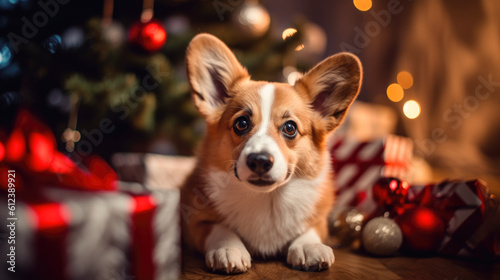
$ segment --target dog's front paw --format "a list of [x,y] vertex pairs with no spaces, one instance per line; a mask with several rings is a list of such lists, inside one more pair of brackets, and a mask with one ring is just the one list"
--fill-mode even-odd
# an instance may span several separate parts
[[333,264],[335,259],[332,248],[328,246],[321,243],[306,243],[308,244],[293,245],[289,248],[287,258],[287,263],[295,269],[301,269],[311,271],[318,271],[328,269]]
[[206,257],[205,261],[207,266],[214,271],[221,272],[228,274],[233,274],[245,272],[251,267],[251,258],[249,253],[246,249],[242,249],[235,247],[222,247],[222,248],[210,250],[206,253]]

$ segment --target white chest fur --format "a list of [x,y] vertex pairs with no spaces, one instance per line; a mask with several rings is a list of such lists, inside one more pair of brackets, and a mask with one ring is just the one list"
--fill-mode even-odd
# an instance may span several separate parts
[[314,207],[320,196],[319,185],[329,171],[326,167],[317,178],[312,180],[298,179],[293,179],[286,184],[269,193],[257,193],[244,186],[232,175],[224,172],[209,172],[209,185],[207,191],[209,198],[214,204],[217,210],[224,218],[224,224],[240,236],[250,252],[263,256],[272,256],[278,253],[295,238],[307,230],[307,219],[314,214]]

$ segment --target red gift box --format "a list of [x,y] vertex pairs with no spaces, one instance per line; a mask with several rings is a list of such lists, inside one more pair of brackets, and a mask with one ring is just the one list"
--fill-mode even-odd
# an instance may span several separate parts
[[[87,192],[45,187],[42,193],[45,198],[40,201],[17,200],[16,209],[16,272],[4,279],[121,279],[127,276],[137,279],[176,279],[180,271],[180,232],[178,212],[179,196],[178,190],[163,190],[140,194],[130,194],[122,192]],[[0,207],[7,208],[1,200]]]
[[393,135],[384,138],[368,142],[361,142],[355,139],[342,136],[335,136],[332,142],[331,149],[331,153],[333,168],[335,172],[335,178],[336,200],[332,216],[335,217],[344,210],[354,207],[359,211],[367,215],[376,210],[377,205],[373,198],[372,188],[375,182],[382,177],[392,177],[405,178],[408,171],[413,151],[413,144],[410,139]]
[[442,242],[438,251],[440,254],[472,258],[489,259],[494,259],[499,257],[500,252],[495,232],[498,228],[500,219],[499,206],[490,194],[484,182],[480,180],[473,180],[471,181],[445,181],[441,183],[424,186],[413,186],[409,188],[405,206],[417,205],[435,209],[439,216],[445,221],[446,229],[446,234]]
[[99,157],[89,157],[82,160],[83,166],[78,165],[56,150],[54,137],[48,127],[26,111],[20,111],[11,134],[0,131],[0,182],[0,194],[4,194],[6,199],[0,200],[0,208],[10,211],[0,211],[0,218],[9,224],[10,241],[0,243],[1,261],[8,266],[0,272],[0,279],[176,279],[180,270],[180,246],[179,205],[180,195],[178,189],[150,190],[140,183],[118,183],[116,173]]

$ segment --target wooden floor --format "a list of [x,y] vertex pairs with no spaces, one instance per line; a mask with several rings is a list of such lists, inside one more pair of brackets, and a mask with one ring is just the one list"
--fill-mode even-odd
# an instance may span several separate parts
[[[293,270],[286,265],[284,260],[262,261],[253,261],[251,269],[246,273],[234,276],[230,276],[214,274],[206,268],[203,256],[197,253],[185,251],[183,255],[183,266],[181,279],[282,279],[286,280],[319,279],[378,279],[389,280],[394,279],[457,280],[500,280],[500,262],[490,263],[459,259],[447,258],[435,256],[431,257],[412,257],[401,255],[393,257],[379,258],[369,256],[361,252],[346,248],[334,249],[336,259],[333,267],[326,271],[320,272],[306,272]],[[500,199],[500,176],[477,176],[486,180],[491,192]],[[462,178],[457,174],[443,172],[435,176],[435,182],[441,181],[445,178]],[[467,177],[462,179],[471,179]]]
[[234,276],[229,276],[214,274],[205,267],[203,255],[191,252],[185,252],[183,259],[183,266],[181,279],[282,279],[290,280],[297,279],[382,279],[386,280],[397,279],[408,279],[473,280],[500,279],[500,263],[485,263],[438,257],[413,257],[401,256],[382,258],[371,257],[347,248],[335,249],[336,262],[331,269],[321,272],[307,272],[292,270],[283,262],[278,260],[268,261],[254,261],[251,268],[248,272]]

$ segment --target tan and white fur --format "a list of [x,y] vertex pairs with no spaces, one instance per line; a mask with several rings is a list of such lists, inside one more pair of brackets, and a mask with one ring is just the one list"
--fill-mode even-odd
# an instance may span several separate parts
[[334,262],[333,250],[323,243],[327,235],[327,216],[334,202],[334,194],[329,155],[326,142],[329,135],[341,122],[360,89],[362,71],[360,61],[353,54],[341,53],[327,58],[308,72],[293,85],[251,80],[249,75],[226,45],[218,39],[208,34],[200,34],[191,41],[187,51],[187,68],[194,103],[206,122],[207,132],[198,152],[196,168],[186,181],[181,194],[182,222],[185,242],[205,254],[206,266],[215,271],[225,273],[238,273],[247,271],[251,266],[252,257],[263,257],[285,256],[290,267],[307,270],[321,270],[329,268]]

